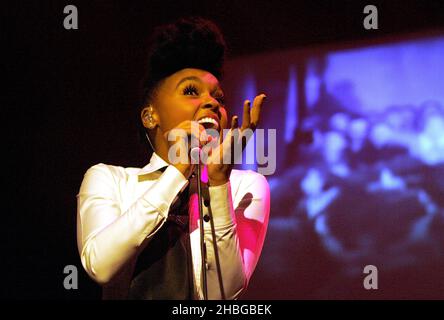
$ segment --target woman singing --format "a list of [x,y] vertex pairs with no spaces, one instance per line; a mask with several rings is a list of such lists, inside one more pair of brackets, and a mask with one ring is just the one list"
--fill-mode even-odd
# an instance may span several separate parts
[[[223,160],[223,155],[236,144],[244,146],[238,133],[256,129],[265,95],[259,95],[251,102],[245,101],[241,122],[234,115],[229,122],[220,83],[225,52],[225,42],[218,28],[210,21],[200,18],[189,18],[158,28],[154,34],[146,68],[147,76],[144,85],[145,98],[140,110],[140,124],[152,153],[150,160],[143,168],[126,168],[98,163],[87,170],[78,193],[77,235],[79,252],[83,266],[92,279],[103,286],[103,299],[237,299],[246,288],[260,256],[268,224],[270,201],[268,182],[262,175],[253,171],[232,170],[232,163]],[[197,203],[195,166],[188,161],[171,161],[171,148],[184,147],[187,151],[189,138],[198,139],[201,147],[216,139],[207,133],[210,128],[219,132],[217,148],[212,148],[206,163],[201,166],[210,199],[209,208],[202,206],[206,218],[209,212],[213,220],[203,219],[205,250],[201,250],[199,211]],[[172,129],[181,129],[185,138],[171,139]],[[207,289],[205,294],[202,282],[203,273],[206,274]],[[206,272],[202,272],[202,253],[206,258]],[[229,130],[225,137],[222,133],[223,128]],[[212,222],[216,236],[213,242]],[[192,130],[194,123],[197,133]]]

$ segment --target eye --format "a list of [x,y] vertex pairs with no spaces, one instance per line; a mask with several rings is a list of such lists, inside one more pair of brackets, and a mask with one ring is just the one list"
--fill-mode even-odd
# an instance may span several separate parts
[[198,95],[198,90],[195,85],[189,84],[191,85],[188,85],[184,88],[183,93],[185,95]]
[[216,97],[216,100],[222,105],[226,104],[225,103],[225,99],[224,96],[218,96],[220,97]]

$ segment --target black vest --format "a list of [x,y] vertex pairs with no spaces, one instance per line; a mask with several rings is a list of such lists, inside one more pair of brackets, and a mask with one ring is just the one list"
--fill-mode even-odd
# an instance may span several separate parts
[[197,178],[193,175],[188,185],[181,193],[178,198],[172,205],[169,211],[167,220],[163,225],[156,233],[144,249],[138,256],[130,286],[129,291],[128,299],[155,300],[192,300],[194,296],[193,273],[191,250],[189,234],[189,200],[191,195],[197,191]]

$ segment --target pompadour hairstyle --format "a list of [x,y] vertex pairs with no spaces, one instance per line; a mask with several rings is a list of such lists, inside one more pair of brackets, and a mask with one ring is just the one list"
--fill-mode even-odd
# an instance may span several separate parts
[[226,45],[224,38],[220,30],[212,21],[199,17],[189,17],[187,18],[182,18],[173,23],[161,26],[156,28],[150,40],[150,48],[146,70],[146,76],[143,85],[143,104],[146,105],[152,98],[156,88],[161,80],[184,68],[194,68],[206,70],[219,79],[223,77],[223,64],[225,59]]

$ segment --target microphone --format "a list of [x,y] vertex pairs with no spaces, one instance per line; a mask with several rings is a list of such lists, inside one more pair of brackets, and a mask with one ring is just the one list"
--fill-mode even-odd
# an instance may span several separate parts
[[193,164],[200,164],[201,155],[201,151],[202,151],[200,147],[197,146],[190,149],[190,157]]

